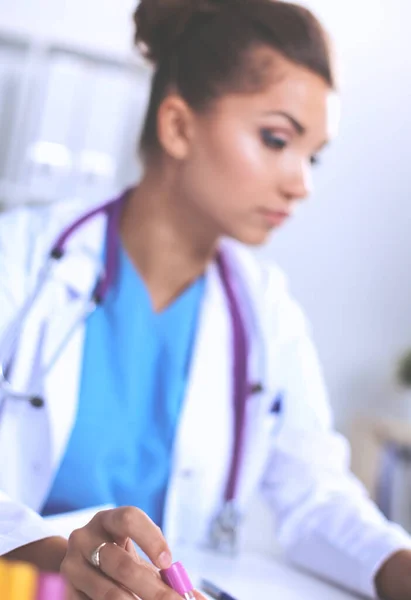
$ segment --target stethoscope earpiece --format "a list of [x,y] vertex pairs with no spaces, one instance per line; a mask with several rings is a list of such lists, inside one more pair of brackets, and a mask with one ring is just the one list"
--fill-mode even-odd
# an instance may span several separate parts
[[256,395],[262,393],[264,390],[263,384],[259,382],[257,383],[251,384],[249,389],[250,395]]
[[50,254],[51,258],[55,260],[59,260],[63,257],[64,253],[65,252],[61,249],[57,247],[55,247],[51,252]]
[[98,293],[94,293],[92,297],[92,301],[95,306],[99,306],[102,305],[103,301],[103,299],[102,295]]
[[32,407],[37,408],[43,408],[45,404],[45,402],[41,397],[35,396],[30,399],[30,403]]

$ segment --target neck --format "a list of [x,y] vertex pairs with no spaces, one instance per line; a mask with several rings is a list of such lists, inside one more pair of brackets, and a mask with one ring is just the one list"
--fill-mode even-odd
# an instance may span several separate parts
[[120,224],[120,233],[126,252],[144,280],[149,291],[154,309],[158,311],[166,307],[191,283],[203,273],[214,256],[219,236],[210,234],[210,228],[206,226],[200,216],[190,209],[176,190],[164,181],[146,175],[142,182],[130,195],[125,205]]

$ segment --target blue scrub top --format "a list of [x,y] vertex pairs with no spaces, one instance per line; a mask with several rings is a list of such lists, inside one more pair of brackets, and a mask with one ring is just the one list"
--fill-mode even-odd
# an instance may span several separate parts
[[105,301],[89,318],[87,323],[78,411],[77,418],[66,452],[43,511],[44,516],[106,504],[137,506],[147,513],[157,524],[161,526],[166,492],[170,473],[173,445],[182,405],[200,307],[205,285],[203,276],[187,289],[165,311],[154,313],[146,286],[121,247],[117,281],[109,292]]

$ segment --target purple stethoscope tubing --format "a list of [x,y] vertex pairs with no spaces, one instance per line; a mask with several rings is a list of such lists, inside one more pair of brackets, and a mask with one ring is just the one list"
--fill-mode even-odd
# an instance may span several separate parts
[[[228,303],[231,319],[233,346],[233,398],[234,420],[234,437],[231,466],[225,493],[225,502],[232,502],[235,497],[241,463],[245,424],[245,412],[249,390],[247,373],[248,341],[243,319],[230,279],[229,267],[225,258],[221,252],[217,255],[217,265]],[[118,224],[122,206],[127,196],[127,192],[119,198],[97,208],[84,216],[68,228],[59,238],[53,247],[52,255],[55,259],[63,256],[66,244],[79,227],[100,214],[107,214],[107,247],[105,271],[98,280],[93,293],[94,301],[98,304],[104,302],[107,293],[115,279],[117,267]]]

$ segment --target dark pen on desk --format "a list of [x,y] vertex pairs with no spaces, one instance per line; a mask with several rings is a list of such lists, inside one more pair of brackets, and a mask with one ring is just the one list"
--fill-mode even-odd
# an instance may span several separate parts
[[200,586],[201,591],[207,594],[214,600],[236,600],[234,597],[227,593],[222,590],[215,585],[208,581],[202,579]]

